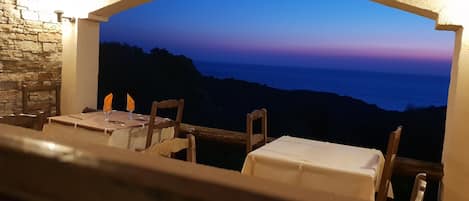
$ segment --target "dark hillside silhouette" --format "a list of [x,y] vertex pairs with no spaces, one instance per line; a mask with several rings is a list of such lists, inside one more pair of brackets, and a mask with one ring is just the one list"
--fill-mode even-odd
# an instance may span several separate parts
[[[389,133],[399,125],[404,127],[398,155],[428,161],[441,162],[446,107],[413,108],[403,112],[387,111],[360,100],[331,93],[297,90],[292,91],[275,89],[264,85],[232,79],[220,79],[202,76],[190,59],[184,56],[171,54],[167,50],[156,48],[147,53],[140,48],[118,43],[102,43],[100,49],[99,90],[99,105],[101,109],[103,97],[108,93],[113,92],[115,96],[114,109],[125,110],[125,93],[130,93],[136,101],[136,113],[149,114],[152,101],[173,98],[185,98],[185,104],[183,122],[203,126],[241,131],[245,131],[246,113],[264,106],[268,111],[268,134],[275,137],[287,135],[380,149],[384,152]],[[242,147],[223,145],[212,142],[198,142],[198,160],[202,163],[232,169],[240,169],[245,156]],[[399,193],[407,191],[396,189],[397,198],[402,197]],[[433,191],[428,197],[435,197]],[[406,180],[403,185],[410,182]]]
[[[184,97],[186,100],[185,117],[190,118],[190,114],[197,114],[201,99],[202,93],[201,89],[202,77],[198,71],[194,68],[191,60],[183,56],[174,56],[164,49],[154,49],[149,53],[144,53],[141,48],[133,47],[116,43],[106,43],[101,45],[100,50],[99,94],[99,100],[102,100],[105,95],[111,92],[115,94],[115,100],[113,104],[116,109],[125,110],[125,94],[128,93],[134,97],[136,101],[136,112],[148,114],[153,100],[161,100],[176,97]],[[102,101],[98,101],[98,105],[102,108]]]

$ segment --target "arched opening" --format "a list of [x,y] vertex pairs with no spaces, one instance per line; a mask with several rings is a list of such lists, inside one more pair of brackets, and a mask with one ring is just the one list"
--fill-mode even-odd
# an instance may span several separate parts
[[[413,69],[413,72],[407,68],[402,68],[398,73],[407,73],[407,75],[395,74],[386,78],[380,77],[378,74],[369,74],[366,77],[376,80],[374,82],[367,82],[354,88],[368,87],[367,88],[375,88],[375,90],[384,91],[382,87],[376,87],[377,84],[383,81],[383,79],[391,79],[395,82],[388,86],[391,89],[399,88],[399,90],[394,91],[394,93],[382,93],[390,96],[386,96],[384,100],[394,99],[402,100],[402,90],[411,89],[403,94],[419,96],[419,93],[426,91],[431,93],[434,92],[436,87],[439,87],[443,92],[436,96],[441,99],[427,104],[430,105],[445,105],[448,93],[445,91],[449,83],[450,56],[452,47],[448,46],[448,52],[437,52],[426,51],[429,48],[414,41],[423,41],[425,37],[423,37],[419,33],[415,33],[415,37],[406,41],[407,43],[398,43],[403,41],[397,41],[393,45],[399,46],[405,46],[403,49],[392,47],[381,49],[383,52],[377,52],[378,51],[366,52],[374,56],[383,54],[384,58],[380,58],[379,62],[363,56],[364,54],[362,52],[366,51],[363,49],[354,49],[352,45],[361,42],[353,37],[348,38],[352,47],[348,49],[345,49],[352,52],[341,52],[340,49],[324,48],[325,52],[339,55],[341,59],[346,61],[343,63],[344,66],[351,64],[346,62],[357,62],[357,60],[363,62],[360,67],[366,67],[366,65],[371,65],[367,67],[385,64],[390,65],[390,68],[384,70],[393,70],[397,65],[407,67],[415,65],[428,66],[428,65],[434,65],[435,63],[441,62],[440,65],[447,66],[446,71],[442,71],[446,75],[446,78],[435,78],[435,76],[430,76],[423,79],[427,81],[419,84],[429,88],[414,90],[420,86],[409,86],[409,84],[416,84],[415,77],[408,75],[409,72],[426,74],[426,73],[433,73],[434,74],[443,73],[437,68]],[[396,108],[387,108],[387,109],[405,110],[406,108],[409,109],[405,115],[396,118],[396,112],[385,118],[366,118],[358,124],[360,126],[354,127],[348,124],[339,129],[335,123],[339,117],[340,118],[341,108],[346,108],[345,104],[343,107],[333,108],[334,106],[324,103],[317,105],[314,109],[323,107],[324,105],[327,105],[328,110],[319,115],[317,119],[308,119],[306,122],[301,122],[306,124],[314,124],[316,120],[322,121],[323,119],[328,119],[325,122],[320,123],[329,125],[326,128],[306,128],[302,131],[308,133],[304,137],[308,137],[308,134],[318,130],[327,132],[327,135],[324,136],[309,136],[309,137],[316,137],[320,139],[334,140],[345,143],[357,144],[357,145],[368,145],[372,143],[383,136],[378,137],[365,135],[360,137],[370,137],[357,139],[357,136],[339,136],[337,133],[344,133],[346,130],[353,130],[353,133],[373,133],[373,132],[387,134],[386,130],[402,122],[402,119],[418,119],[419,121],[426,121],[421,118],[424,117],[432,117],[428,114],[435,114],[435,111],[439,112],[438,118],[436,118],[436,122],[428,123],[427,121],[426,126],[415,126],[414,122],[410,123],[405,121],[409,129],[408,131],[408,139],[420,139],[421,136],[418,135],[424,135],[435,130],[429,127],[429,125],[435,126],[438,125],[439,135],[425,142],[427,145],[421,145],[425,147],[416,151],[416,155],[422,154],[423,159],[428,159],[436,161],[440,160],[442,144],[443,143],[444,121],[444,108],[432,108],[427,110],[421,110],[426,113],[418,114],[420,106],[409,101],[404,101],[401,103]],[[238,51],[247,52],[247,55],[238,55],[238,57],[230,57],[226,59],[230,61],[242,61],[253,57],[249,57],[251,54],[256,56],[256,62],[253,63],[257,65],[245,67],[249,70],[248,75],[258,73],[262,75],[268,74],[273,72],[265,69],[265,66],[259,66],[263,61],[263,56],[266,57],[265,55],[259,54],[256,51],[263,48],[271,48],[284,53],[284,54],[290,54],[295,51],[290,49],[277,50],[279,49],[275,41],[283,41],[286,37],[281,35],[269,35],[269,33],[259,33],[259,35],[264,36],[259,39],[264,40],[268,42],[264,42],[272,46],[261,47],[260,48],[255,46],[244,49],[238,45],[243,42],[251,43],[255,41],[249,38],[238,39],[234,35],[243,34],[249,35],[250,32],[245,30],[248,30],[255,27],[242,27],[239,32],[234,32],[228,39],[225,38],[218,38],[216,36],[205,36],[210,40],[219,42],[212,45],[208,45],[201,38],[200,41],[192,42],[188,39],[188,37],[203,38],[205,33],[197,29],[196,31],[199,31],[203,33],[177,34],[188,30],[184,28],[194,28],[192,23],[197,20],[196,19],[184,18],[184,15],[180,14],[170,15],[172,11],[170,9],[161,12],[164,12],[170,16],[181,16],[178,19],[186,23],[181,26],[177,26],[177,22],[174,28],[176,30],[174,32],[164,33],[166,36],[172,36],[165,38],[157,39],[158,42],[167,44],[174,43],[176,46],[183,46],[185,44],[194,45],[188,49],[189,53],[184,52],[183,48],[168,49],[177,54],[193,54],[193,55],[201,54],[199,53],[201,50],[209,50],[210,54],[217,55],[217,59],[225,57]],[[108,33],[106,33],[106,25],[103,25],[103,37],[109,37],[107,40],[119,40],[119,34],[123,34],[125,36],[131,35],[133,32],[130,32],[127,30],[145,30],[140,32],[140,34],[148,34],[148,32],[151,33],[152,20],[148,20],[148,18],[139,19],[139,18],[130,16],[135,14],[122,14],[123,18],[130,18],[131,21],[144,21],[144,25],[142,27],[138,27],[138,23],[132,24],[128,29],[119,28],[114,30],[111,27]],[[224,127],[236,128],[236,126],[243,126],[243,120],[237,117],[248,111],[253,104],[244,104],[245,110],[240,110],[237,108],[236,112],[227,112],[223,114],[239,114],[234,117],[235,119],[229,119],[229,123],[221,124]],[[154,47],[150,40],[147,37],[150,37],[146,35],[139,35],[139,37],[135,37],[129,41],[123,41],[129,44],[143,46],[147,51]],[[365,116],[371,117],[372,115],[377,115],[381,110],[373,110],[373,112],[361,112],[361,111],[368,111],[368,107],[352,106],[357,109],[353,109],[346,118],[352,118],[352,116],[366,117]],[[382,30],[383,32],[377,32],[376,35],[385,34],[386,32],[391,32],[395,34],[400,34],[397,32],[398,29],[403,29],[402,25],[400,25],[400,21],[396,19],[399,23],[393,24],[393,19],[389,19],[387,22],[391,24],[381,24],[390,30]],[[350,26],[346,30],[352,32],[364,33],[370,32],[369,26],[364,28],[361,25],[360,21],[350,22],[345,25]],[[353,75],[344,75],[343,78],[349,78],[349,77],[358,78],[351,82],[363,81],[364,77],[361,77],[364,74],[363,70],[370,70],[369,68],[357,69],[356,70],[362,70]],[[270,65],[283,61],[277,52],[264,53],[274,59]],[[172,19],[167,19],[167,27],[164,27],[153,32],[157,37],[159,32],[165,32],[165,28],[171,28]],[[406,146],[405,142],[402,145],[403,146],[403,152],[410,151],[411,149],[406,147],[410,147],[419,142],[416,141],[408,142]],[[324,64],[330,66],[338,57],[328,58],[326,56],[325,60],[320,61]],[[222,73],[219,76],[223,78],[230,77],[237,78],[235,74],[222,74],[227,72],[212,72],[213,76],[217,76],[216,73]],[[329,92],[333,92],[352,97],[363,98],[360,95],[348,94],[344,92],[330,90]],[[280,79],[272,79],[270,83],[266,81],[269,86],[278,87],[275,85],[284,81],[279,81]],[[430,48],[438,48],[434,46],[438,46],[443,44],[448,44],[446,40],[440,44],[433,40],[431,42],[423,44],[438,44],[438,45],[430,45]],[[224,20],[223,16],[214,20],[221,24],[219,28],[222,29],[227,24],[223,24]],[[319,26],[317,24],[311,23],[315,25],[311,27],[316,30],[327,29],[331,27],[323,25],[324,27]],[[341,85],[331,86],[336,88],[336,90],[343,90],[349,86],[347,83]],[[423,28],[429,32],[434,32],[430,30],[430,27],[432,22],[427,20]],[[303,44],[295,40],[293,45],[299,46],[309,51],[314,51],[314,49],[307,49],[311,47],[302,47]],[[229,46],[230,48],[229,51],[225,52],[220,51],[220,49],[217,49],[217,45],[223,47]],[[284,24],[295,23],[295,21],[279,21],[272,24]],[[192,6],[192,9],[186,9],[186,11],[191,11],[204,16],[202,11],[199,10],[198,13]],[[434,153],[429,154],[428,150],[435,151],[437,146],[440,150],[436,157]],[[348,18],[343,16],[355,15],[351,13],[337,13],[337,15],[342,15],[342,18]],[[177,8],[177,2],[162,2],[162,4],[170,4]],[[294,127],[294,124],[283,124],[280,126],[286,128]],[[149,12],[158,12],[147,7],[148,10],[143,10],[142,13]],[[334,38],[330,38],[323,43],[330,44],[331,41],[334,42]],[[332,80],[331,83],[336,84],[344,79]],[[320,22],[328,17],[321,18],[320,17],[314,18]],[[406,19],[421,20],[422,19],[417,17],[406,18]],[[306,63],[318,62],[318,60],[307,60]],[[413,57],[423,57],[425,59],[413,60]],[[383,126],[383,124],[387,124],[386,129],[376,128]],[[304,114],[300,114],[302,117],[312,113],[306,112]],[[203,120],[198,120],[198,123],[209,123]],[[230,41],[226,44],[221,43],[225,39]],[[395,60],[395,58],[403,59],[401,60],[402,64]],[[303,75],[311,72],[301,72],[297,74]],[[279,134],[282,132],[287,132],[291,130],[279,130]],[[445,54],[443,61],[438,57]],[[378,144],[378,147],[383,145],[382,141],[375,144]],[[368,34],[367,39],[377,39],[370,36]],[[409,53],[417,53],[417,55],[408,56]],[[297,16],[300,20],[306,20],[301,16]],[[277,74],[286,75],[286,72],[284,71]],[[207,17],[204,20],[208,21],[213,18]],[[189,7],[185,1],[183,7]],[[247,22],[249,20],[247,17],[247,21],[243,22],[249,24],[254,22]],[[299,79],[297,78],[290,79],[297,82]],[[354,14],[360,15],[361,13],[360,10]],[[274,29],[283,29],[281,27],[273,27]],[[344,33],[343,30],[336,30],[337,32]],[[308,57],[318,56],[318,55],[306,55]],[[427,86],[431,84],[439,83],[434,86]],[[340,110],[334,113],[331,113],[329,111]],[[259,11],[259,15],[267,14]],[[160,48],[168,48],[157,44]],[[370,101],[376,105],[378,101]],[[315,79],[321,79],[323,76],[316,77]],[[249,80],[249,78],[244,78],[249,81],[257,81],[257,80]],[[298,87],[289,88],[289,87],[284,87],[288,89],[298,88]],[[283,7],[281,9],[290,9],[288,7]],[[429,99],[427,95],[422,99]],[[145,45],[150,44],[150,47],[144,47]],[[421,47],[413,50],[412,47]],[[435,72],[430,72],[429,69],[435,70]],[[198,105],[200,108],[207,105]],[[157,51],[158,55],[162,53],[161,51]],[[366,99],[367,95],[361,95]],[[230,97],[229,94],[224,94],[225,96]],[[120,33],[119,30],[126,30]],[[208,71],[210,70],[210,66],[207,67]],[[236,16],[241,18],[246,16]],[[181,7],[174,10],[180,10]],[[349,10],[348,8],[344,8],[344,10]],[[299,53],[300,55],[305,53],[302,52]],[[236,84],[237,82],[233,81],[233,84]],[[200,45],[201,49],[196,46]],[[272,119],[273,122],[275,120],[275,117]],[[203,28],[204,24],[200,24]],[[378,43],[376,46],[382,45]],[[273,107],[281,107],[277,105]],[[376,10],[377,14],[380,11]],[[114,19],[111,19],[111,24]],[[124,24],[129,24],[123,21]],[[322,52],[318,53],[321,56]],[[203,55],[198,55],[203,58]],[[213,65],[211,70],[214,70]],[[379,24],[384,22],[377,22]],[[292,30],[294,32],[299,30]],[[353,101],[349,100],[344,102]],[[414,27],[408,27],[409,29]],[[380,37],[376,37],[382,40]],[[323,41],[317,41],[317,42],[323,42]],[[373,49],[373,50],[380,50],[378,49]],[[427,59],[433,59],[429,61]],[[143,14],[141,16],[146,16]],[[420,23],[412,22],[418,24]],[[223,32],[223,30],[218,31]],[[243,62],[240,63],[245,63]]]

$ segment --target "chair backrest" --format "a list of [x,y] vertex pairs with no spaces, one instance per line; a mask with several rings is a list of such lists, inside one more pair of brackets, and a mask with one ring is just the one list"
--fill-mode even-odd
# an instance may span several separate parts
[[174,135],[175,137],[179,137],[180,124],[182,121],[183,112],[184,106],[184,99],[174,100],[176,99],[172,99],[170,100],[166,100],[158,102],[159,101],[154,101],[152,104],[148,129],[146,141],[146,148],[150,147],[152,141],[153,131],[155,127],[155,117],[156,119],[158,109],[177,109],[177,112],[175,120],[171,122],[166,122],[165,125],[158,125],[158,128],[173,127],[174,127]]
[[[264,108],[256,110],[255,110],[250,113],[247,114],[246,127],[247,136],[246,143],[246,153],[248,153],[252,151],[254,147],[255,146],[260,144],[261,142],[264,146],[267,142],[267,110]],[[256,120],[260,120],[261,124],[261,129],[260,133],[254,133],[254,123]]]
[[98,112],[98,110],[93,108],[87,107],[85,107],[82,111],[82,113],[85,113]]
[[426,180],[426,173],[420,173],[416,175],[414,184],[412,192],[410,201],[423,201],[424,195],[426,188],[427,183]]
[[170,157],[175,153],[185,149],[187,150],[187,153],[186,160],[193,163],[196,163],[196,146],[195,137],[191,134],[187,134],[186,138],[174,138],[166,140],[161,143],[158,143],[151,146],[147,149],[142,152],[147,153],[153,153],[166,157]]
[[[22,85],[22,112],[26,114],[35,114],[40,111],[44,112],[48,116],[57,116],[61,114],[60,107],[60,83],[53,83],[47,86],[45,85]],[[52,97],[51,99],[50,95],[47,102],[34,103],[30,103],[31,95],[33,93],[40,93],[43,92],[51,93],[55,93],[55,101],[52,101]],[[55,114],[52,115],[52,108],[55,107]]]
[[12,114],[0,117],[0,123],[12,125],[37,130],[42,130],[43,125],[45,121],[45,116],[42,112],[37,114]]
[[399,126],[397,129],[390,134],[385,158],[385,162],[380,182],[376,201],[386,201],[391,178],[395,160],[398,149],[401,134],[402,130],[402,126]]

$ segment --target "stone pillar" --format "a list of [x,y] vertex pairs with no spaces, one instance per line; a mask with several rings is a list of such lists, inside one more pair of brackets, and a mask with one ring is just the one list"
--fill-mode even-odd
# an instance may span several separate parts
[[99,57],[99,22],[83,19],[79,19],[75,22],[64,22],[63,27],[63,38],[62,38],[64,46],[63,51],[62,84],[62,92],[61,94],[62,106],[61,110],[63,114],[69,114],[81,112],[83,108],[88,107],[96,108],[97,106],[98,75]]

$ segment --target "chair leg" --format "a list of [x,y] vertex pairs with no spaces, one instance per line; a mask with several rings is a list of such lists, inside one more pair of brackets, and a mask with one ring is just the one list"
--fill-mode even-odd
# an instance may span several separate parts
[[246,123],[246,154],[249,154],[252,150],[252,135],[253,131],[252,124],[252,119],[250,114],[247,114]]
[[194,135],[190,134],[187,134],[188,143],[187,154],[187,161],[194,163],[196,163],[196,144]]
[[42,131],[43,127],[47,120],[46,114],[44,113],[38,113],[37,116],[37,118],[34,123],[35,124],[33,129],[40,131]]

